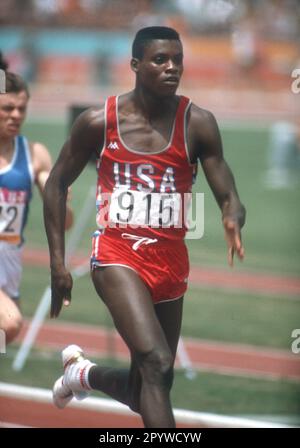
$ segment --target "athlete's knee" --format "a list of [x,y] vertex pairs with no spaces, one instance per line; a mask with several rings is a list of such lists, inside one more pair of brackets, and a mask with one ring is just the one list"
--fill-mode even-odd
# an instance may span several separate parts
[[13,341],[18,335],[19,334],[22,327],[23,320],[21,314],[21,313],[16,311],[16,312],[11,313],[7,313],[7,315],[3,316],[1,316],[1,328],[5,333],[6,339],[6,343],[9,343]]
[[170,388],[172,384],[173,370],[173,357],[170,351],[165,349],[155,349],[150,352],[142,356],[140,360],[140,367],[141,371],[142,379],[148,383],[159,385]]

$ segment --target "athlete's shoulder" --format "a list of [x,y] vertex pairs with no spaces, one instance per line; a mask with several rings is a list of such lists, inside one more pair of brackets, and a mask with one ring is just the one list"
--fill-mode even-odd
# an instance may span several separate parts
[[32,157],[35,157],[48,156],[49,154],[48,148],[43,143],[34,141],[36,142],[29,141],[28,144],[29,150]]
[[49,172],[51,168],[52,164],[51,156],[48,149],[43,143],[37,142],[29,142],[29,148],[33,169],[35,176],[38,172],[42,171],[46,171]]
[[213,113],[206,109],[200,107],[192,103],[190,109],[188,126],[191,133],[196,136],[200,138],[204,138],[210,136],[216,135],[219,133],[218,126],[216,119]]
[[196,161],[198,157],[208,152],[211,153],[212,149],[219,148],[221,147],[221,141],[220,134],[217,122],[213,113],[192,103],[189,111],[187,125],[188,144],[190,155],[190,160]]
[[210,125],[216,121],[214,114],[210,111],[206,109],[202,108],[198,106],[192,102],[190,108],[190,119],[198,124],[205,125]]
[[72,127],[70,136],[70,140],[73,148],[76,148],[80,151],[94,150],[100,146],[104,138],[105,120],[105,103],[103,102],[96,107],[92,107],[86,110],[79,115],[75,121]]
[[90,129],[91,130],[96,128],[100,128],[104,125],[105,121],[105,102],[101,102],[98,107],[91,107],[81,113],[75,121],[74,126],[75,130],[77,128],[81,130],[86,130]]
[[47,148],[44,144],[40,142],[32,141],[28,140],[28,138],[23,135],[18,135],[17,139],[17,143],[22,146],[18,146],[25,149],[28,148],[29,152],[29,155],[31,159],[32,160],[36,158],[42,157],[49,156],[49,152]]

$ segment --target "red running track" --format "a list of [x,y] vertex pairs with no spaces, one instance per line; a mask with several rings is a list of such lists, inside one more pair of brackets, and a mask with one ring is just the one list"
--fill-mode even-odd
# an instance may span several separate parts
[[[186,350],[195,369],[235,375],[277,378],[283,378],[300,381],[300,356],[288,351],[247,345],[186,338],[184,344]],[[79,344],[88,356],[113,356],[124,359],[129,359],[128,349],[118,334],[113,330],[109,330],[101,327],[56,321],[46,321],[39,332],[35,346],[60,351],[68,344]],[[17,342],[22,340],[29,323],[26,321]]]

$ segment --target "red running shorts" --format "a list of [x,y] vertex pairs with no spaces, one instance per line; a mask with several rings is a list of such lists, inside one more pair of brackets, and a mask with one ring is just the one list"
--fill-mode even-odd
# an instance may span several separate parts
[[187,249],[184,240],[179,240],[173,241],[148,238],[135,235],[124,232],[118,237],[113,237],[96,230],[93,237],[93,246],[91,260],[91,268],[110,266],[115,265],[127,267],[135,271],[145,283],[149,290],[154,303],[164,302],[178,299],[183,296],[186,291],[187,287],[189,271],[189,261]]

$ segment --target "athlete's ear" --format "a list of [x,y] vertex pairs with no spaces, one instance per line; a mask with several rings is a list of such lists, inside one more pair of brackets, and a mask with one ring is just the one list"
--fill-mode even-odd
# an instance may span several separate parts
[[132,70],[137,73],[139,68],[139,61],[140,63],[139,59],[135,58],[132,58],[130,63],[131,67]]

